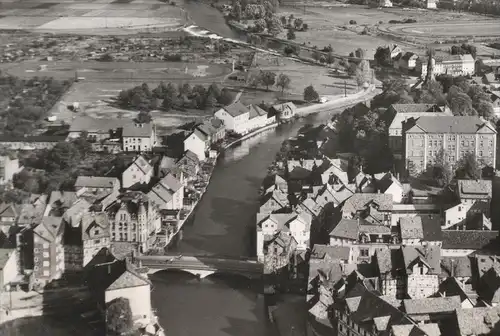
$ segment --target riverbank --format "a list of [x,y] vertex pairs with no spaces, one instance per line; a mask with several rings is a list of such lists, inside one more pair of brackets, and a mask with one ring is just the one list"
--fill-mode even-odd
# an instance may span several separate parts
[[265,126],[257,129],[245,135],[240,138],[233,141],[228,144],[224,145],[223,149],[225,150],[235,145],[260,133],[273,128],[275,128],[280,124],[277,122]]

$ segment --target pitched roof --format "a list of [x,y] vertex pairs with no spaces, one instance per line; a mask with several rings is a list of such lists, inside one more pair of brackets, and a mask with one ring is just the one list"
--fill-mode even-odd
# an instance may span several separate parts
[[457,185],[460,198],[479,198],[477,199],[492,197],[492,180],[458,180]]
[[122,137],[151,137],[153,132],[153,124],[152,122],[148,123],[138,123],[138,124],[131,122],[129,122],[123,126]]
[[283,214],[279,213],[275,214],[265,214],[257,213],[257,223],[260,228],[263,222],[269,220],[277,224],[277,229],[281,231],[289,231],[289,223],[294,220],[298,220],[303,222],[307,226],[311,225],[312,218],[310,214],[304,213],[296,214],[298,213],[287,213]]
[[112,119],[100,118],[94,118],[86,116],[77,116],[71,124],[69,132],[78,132],[101,133],[107,133],[111,130],[115,130],[119,128],[123,128],[127,124],[131,122],[130,120],[126,119],[120,119],[116,118]]
[[64,227],[64,223],[62,217],[46,216],[42,218],[42,222],[37,226],[35,227],[34,232],[39,236],[46,240],[46,241],[51,242],[55,241],[60,234],[62,234]]
[[149,162],[141,155],[140,155],[132,162],[131,166],[134,165],[140,169],[145,175],[149,174],[153,169],[153,168]]
[[342,218],[334,228],[330,231],[329,236],[332,237],[342,238],[346,239],[357,240],[359,237],[359,221],[356,219],[348,219]]
[[407,299],[403,300],[403,306],[406,313],[410,315],[425,314],[450,313],[457,309],[461,308],[461,301],[460,296],[451,296],[447,297],[426,298],[422,299]]
[[350,247],[344,246],[331,246],[319,244],[315,244],[311,252],[311,258],[317,259],[340,260],[349,260],[350,256]]
[[224,128],[224,122],[216,117],[213,117],[208,120],[206,120],[201,124],[200,124],[195,127],[205,134],[210,136],[211,135],[215,134],[219,131]]
[[18,212],[13,204],[9,203],[1,203],[0,206],[0,217],[12,217],[16,218],[18,216]]
[[182,186],[181,182],[176,179],[172,174],[168,174],[156,184],[153,187],[147,194],[148,199],[161,208],[167,205],[166,204],[172,200],[173,196]]
[[406,61],[407,61],[414,56],[416,56],[418,59],[418,55],[414,54],[416,53],[411,52],[407,52],[403,55],[402,59]]
[[468,249],[479,250],[485,248],[493,248],[495,244],[499,244],[497,242],[499,231],[475,230],[442,230],[443,238],[442,249]]
[[297,109],[294,103],[290,102],[284,102],[286,103],[277,104],[272,106],[273,109],[278,112],[281,112],[287,109],[291,110],[292,112],[297,110],[295,109]]
[[459,335],[465,335],[469,336],[476,335],[488,335],[494,330],[500,321],[500,306],[492,308],[487,308],[483,307],[479,308],[459,309],[456,310],[456,318],[458,325],[458,329]]
[[436,104],[393,104],[389,107],[392,107],[398,114],[415,113],[423,113],[427,112],[427,113],[431,112],[435,113],[438,112],[442,112]]
[[438,290],[439,294],[446,296],[458,296],[462,302],[467,299],[470,300],[470,298],[458,280],[454,277],[449,277],[439,284],[439,288]]
[[470,116],[438,116],[434,117],[425,116],[418,118],[415,125],[408,130],[407,133],[419,132],[422,130],[427,133],[457,133],[474,134],[484,127],[490,128],[491,133],[496,133],[496,129],[488,122],[478,117]]
[[411,266],[414,262],[418,260],[426,264],[429,268],[429,274],[440,274],[441,269],[440,267],[441,247],[434,245],[428,245],[423,247],[419,246],[402,246],[401,250],[406,271],[407,275],[412,273]]
[[380,211],[388,211],[392,210],[393,200],[392,195],[385,194],[365,193],[356,193],[346,200],[342,210],[345,213],[355,213],[359,211],[363,210],[372,204]]
[[250,112],[249,117],[249,119],[253,119],[254,118],[263,116],[267,116],[268,113],[258,106],[253,104],[247,107]]
[[150,282],[145,278],[137,273],[134,267],[127,263],[125,271],[114,280],[107,288],[107,290],[117,290],[127,288],[143,286],[150,285]]
[[113,177],[91,176],[78,176],[74,186],[77,188],[87,187],[92,188],[112,188],[119,185],[119,180]]
[[472,277],[472,261],[470,257],[466,256],[459,256],[455,257],[441,256],[441,264],[442,272],[445,276],[464,277]]
[[249,113],[249,111],[238,99],[238,101],[231,103],[233,104],[228,105],[223,108],[227,113],[233,117],[238,117],[236,116],[242,115],[246,113]]
[[82,238],[85,242],[87,240],[105,238],[110,236],[109,227],[109,221],[108,216],[104,213],[93,213],[91,214],[85,214],[82,219],[82,231],[83,233]]
[[[6,263],[7,263],[11,256],[15,251],[15,249],[5,248],[0,248],[0,270],[1,272],[4,268]],[[3,282],[2,285],[5,285]]]
[[399,219],[400,225],[401,235],[401,239],[419,239],[423,241],[438,241],[442,240],[442,232],[439,217],[433,218],[426,216],[417,216],[413,217],[403,217]]

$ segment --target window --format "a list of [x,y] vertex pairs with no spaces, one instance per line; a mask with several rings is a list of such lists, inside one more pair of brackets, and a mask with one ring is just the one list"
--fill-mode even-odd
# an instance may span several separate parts
[[98,239],[96,240],[94,240],[94,244],[100,244],[100,240]]
[[44,276],[50,276],[50,272],[48,270],[44,270],[43,273]]
[[49,261],[43,261],[43,267],[49,267],[50,265]]
[[34,248],[34,252],[37,253],[39,252],[39,249],[38,248]]
[[483,155],[483,151],[479,151],[479,156],[482,157]]

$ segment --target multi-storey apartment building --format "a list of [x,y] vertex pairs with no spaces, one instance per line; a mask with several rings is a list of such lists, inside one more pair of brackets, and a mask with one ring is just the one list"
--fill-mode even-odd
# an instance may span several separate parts
[[114,202],[106,208],[111,227],[111,240],[119,242],[129,242],[135,244],[140,251],[144,252],[148,250],[152,243],[156,238],[156,233],[160,231],[161,227],[161,218],[156,208],[144,193],[137,191],[129,191],[119,196],[117,201]]
[[425,116],[419,118],[415,121],[407,126],[404,136],[406,170],[417,173],[425,170],[428,165],[433,163],[440,151],[444,151],[445,158],[452,167],[463,157],[468,153],[473,153],[477,161],[485,165],[494,166],[496,161],[496,136],[497,132],[494,126],[490,123],[478,117],[464,116],[457,116],[429,117]]
[[65,226],[62,217],[46,216],[48,217],[43,217],[42,221],[33,231],[33,252],[34,270],[33,275],[36,283],[44,284],[61,277],[64,272],[64,253],[63,238]]
[[[469,54],[464,55],[450,55],[446,57],[442,57],[438,56],[434,57],[433,61],[434,65],[434,75],[445,74],[456,76],[462,76],[473,75],[475,71],[475,59]],[[424,78],[427,73],[427,69],[428,57],[420,57],[416,63],[416,67],[417,71],[421,73],[421,77]]]

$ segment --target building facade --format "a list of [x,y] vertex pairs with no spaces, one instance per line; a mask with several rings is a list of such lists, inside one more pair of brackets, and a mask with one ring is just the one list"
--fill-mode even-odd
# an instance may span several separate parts
[[144,123],[126,124],[123,128],[122,132],[123,150],[126,152],[151,152],[156,145],[156,132],[155,125],[151,122],[149,123]]
[[139,184],[148,184],[153,176],[154,170],[148,161],[140,154],[132,163],[122,174],[122,188],[128,188],[134,185]]
[[427,166],[435,162],[437,156],[440,152],[444,151],[446,161],[453,167],[463,157],[468,153],[472,153],[478,162],[485,165],[494,167],[496,162],[496,129],[488,122],[477,117],[461,116],[445,116],[441,117],[421,117],[411,126],[404,132],[405,155],[406,169],[417,173],[425,170]]
[[248,133],[248,127],[250,115],[250,112],[247,107],[243,105],[240,101],[237,101],[215,112],[214,116],[224,122],[227,131],[232,131],[238,134],[244,135],[244,134]]
[[62,217],[56,217],[49,216],[43,217],[42,221],[33,231],[33,246],[34,266],[33,275],[36,283],[44,284],[61,277],[65,269],[65,264],[63,238],[65,227]]

